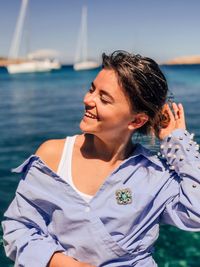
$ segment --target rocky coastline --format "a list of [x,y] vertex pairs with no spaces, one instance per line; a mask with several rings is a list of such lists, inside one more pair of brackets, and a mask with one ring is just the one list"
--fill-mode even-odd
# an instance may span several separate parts
[[192,56],[187,56],[177,57],[166,62],[161,65],[187,65],[200,64],[200,55],[194,55]]

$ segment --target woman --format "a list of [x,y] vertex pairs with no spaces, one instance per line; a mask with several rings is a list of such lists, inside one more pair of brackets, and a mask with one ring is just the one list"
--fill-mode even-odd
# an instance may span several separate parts
[[[108,56],[103,53],[103,68],[92,83],[89,91],[84,97],[85,113],[80,124],[82,134],[67,138],[63,140],[50,140],[41,145],[36,153],[14,171],[23,173],[15,198],[5,214],[6,219],[3,223],[5,249],[8,256],[15,261],[15,266],[41,267],[110,266],[138,266],[148,267],[157,266],[151,255],[153,246],[159,232],[159,223],[167,223],[189,231],[200,231],[200,225],[199,184],[200,180],[200,166],[198,148],[192,137],[185,129],[184,111],[181,104],[172,103],[172,111],[166,101],[168,88],[165,78],[158,66],[153,60],[121,51],[117,51]],[[144,134],[154,134],[161,140],[161,157],[153,156],[150,151],[139,144],[132,144],[132,136],[138,132]]]

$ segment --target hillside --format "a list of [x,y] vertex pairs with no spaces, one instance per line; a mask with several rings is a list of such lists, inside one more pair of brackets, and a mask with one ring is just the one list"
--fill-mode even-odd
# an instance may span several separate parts
[[170,65],[181,65],[196,64],[200,64],[200,55],[195,55],[191,56],[187,56],[177,57],[166,62],[163,64]]

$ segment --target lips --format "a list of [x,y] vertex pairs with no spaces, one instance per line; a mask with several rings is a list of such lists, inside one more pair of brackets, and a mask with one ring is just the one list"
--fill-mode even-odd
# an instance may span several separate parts
[[84,116],[88,117],[92,119],[98,119],[97,116],[96,116],[87,110],[86,109]]

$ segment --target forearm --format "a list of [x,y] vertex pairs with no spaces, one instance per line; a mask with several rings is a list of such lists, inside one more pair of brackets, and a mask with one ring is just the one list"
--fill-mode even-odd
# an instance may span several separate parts
[[55,252],[49,262],[48,267],[95,267],[91,265],[86,263],[80,262],[76,260],[71,257],[67,256],[62,253],[58,252]]
[[179,129],[174,130],[170,136],[166,137],[162,142],[161,148],[161,152],[162,156],[166,159],[168,165],[171,170],[170,175],[174,178],[171,183],[173,185],[172,190],[174,190],[174,197],[166,205],[166,207],[162,215],[162,222],[174,225],[184,230],[191,231],[200,231],[200,208],[199,203],[200,189],[200,155],[198,151],[199,147],[192,139],[194,135],[187,133],[189,132]]

